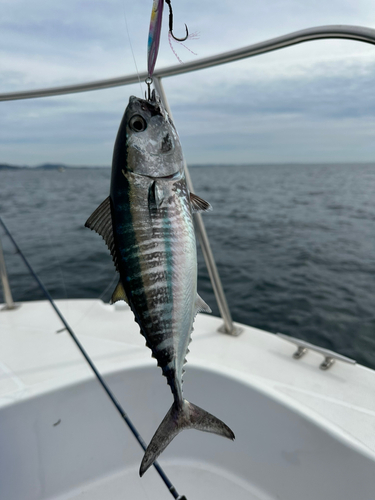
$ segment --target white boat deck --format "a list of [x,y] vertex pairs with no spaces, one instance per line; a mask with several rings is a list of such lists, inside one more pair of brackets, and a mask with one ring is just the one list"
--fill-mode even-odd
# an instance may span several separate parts
[[[238,338],[216,332],[223,322],[218,318],[200,314],[196,320],[185,377],[184,392],[188,399],[223,419],[236,433],[236,442],[196,431],[183,432],[158,459],[179,492],[190,500],[213,498],[305,500],[318,498],[371,500],[375,487],[375,372],[359,365],[350,365],[338,362],[328,371],[318,370],[323,357],[311,351],[298,362],[291,357],[296,347],[274,335],[246,326]],[[143,452],[120,418],[66,331],[57,333],[63,326],[47,301],[23,303],[17,311],[0,311],[0,499],[63,499],[172,498],[153,469],[140,479],[137,472]],[[173,400],[165,380],[147,348],[129,309],[125,304],[107,305],[98,300],[60,300],[58,306],[146,441],[150,439]]]

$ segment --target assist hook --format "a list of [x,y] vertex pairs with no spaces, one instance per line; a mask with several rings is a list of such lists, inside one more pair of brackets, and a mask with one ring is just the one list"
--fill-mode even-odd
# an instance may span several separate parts
[[181,42],[186,41],[189,35],[189,34],[187,25],[185,23],[186,35],[184,38],[178,38],[174,36],[173,31],[173,12],[171,4],[171,0],[165,0],[169,8],[169,31],[174,40]]

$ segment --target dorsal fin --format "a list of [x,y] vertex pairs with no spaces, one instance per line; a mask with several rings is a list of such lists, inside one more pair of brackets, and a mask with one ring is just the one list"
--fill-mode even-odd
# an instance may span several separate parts
[[111,206],[110,197],[108,196],[97,208],[91,215],[86,222],[84,226],[96,232],[105,240],[106,244],[109,249],[113,259],[117,271],[119,271],[118,266],[118,260],[116,252],[113,231],[112,225]]
[[193,193],[190,193],[190,199],[193,213],[203,211],[207,211],[212,210],[212,206],[209,203]]

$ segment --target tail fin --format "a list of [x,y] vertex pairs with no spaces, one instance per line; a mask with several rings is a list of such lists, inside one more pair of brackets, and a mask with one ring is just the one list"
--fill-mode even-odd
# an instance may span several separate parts
[[228,438],[234,440],[235,436],[229,427],[216,417],[197,406],[185,400],[181,402],[174,402],[172,406],[155,433],[146,450],[140,468],[140,476],[142,476],[169,444],[182,430],[192,428],[217,434]]

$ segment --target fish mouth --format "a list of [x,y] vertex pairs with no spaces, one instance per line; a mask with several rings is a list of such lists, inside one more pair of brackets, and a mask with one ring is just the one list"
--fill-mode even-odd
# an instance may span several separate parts
[[178,171],[172,174],[167,176],[155,177],[151,177],[152,179],[156,179],[167,180],[176,179],[181,177],[181,171]]
[[144,177],[153,180],[176,180],[181,178],[182,176],[182,171],[180,170],[172,174],[165,176],[157,176],[153,175],[153,176],[145,174],[142,174],[131,171],[132,174],[139,177]]
[[173,151],[169,151],[171,152],[163,152],[157,153],[153,153],[149,152],[150,156],[156,157],[161,156],[168,156],[173,154]]

